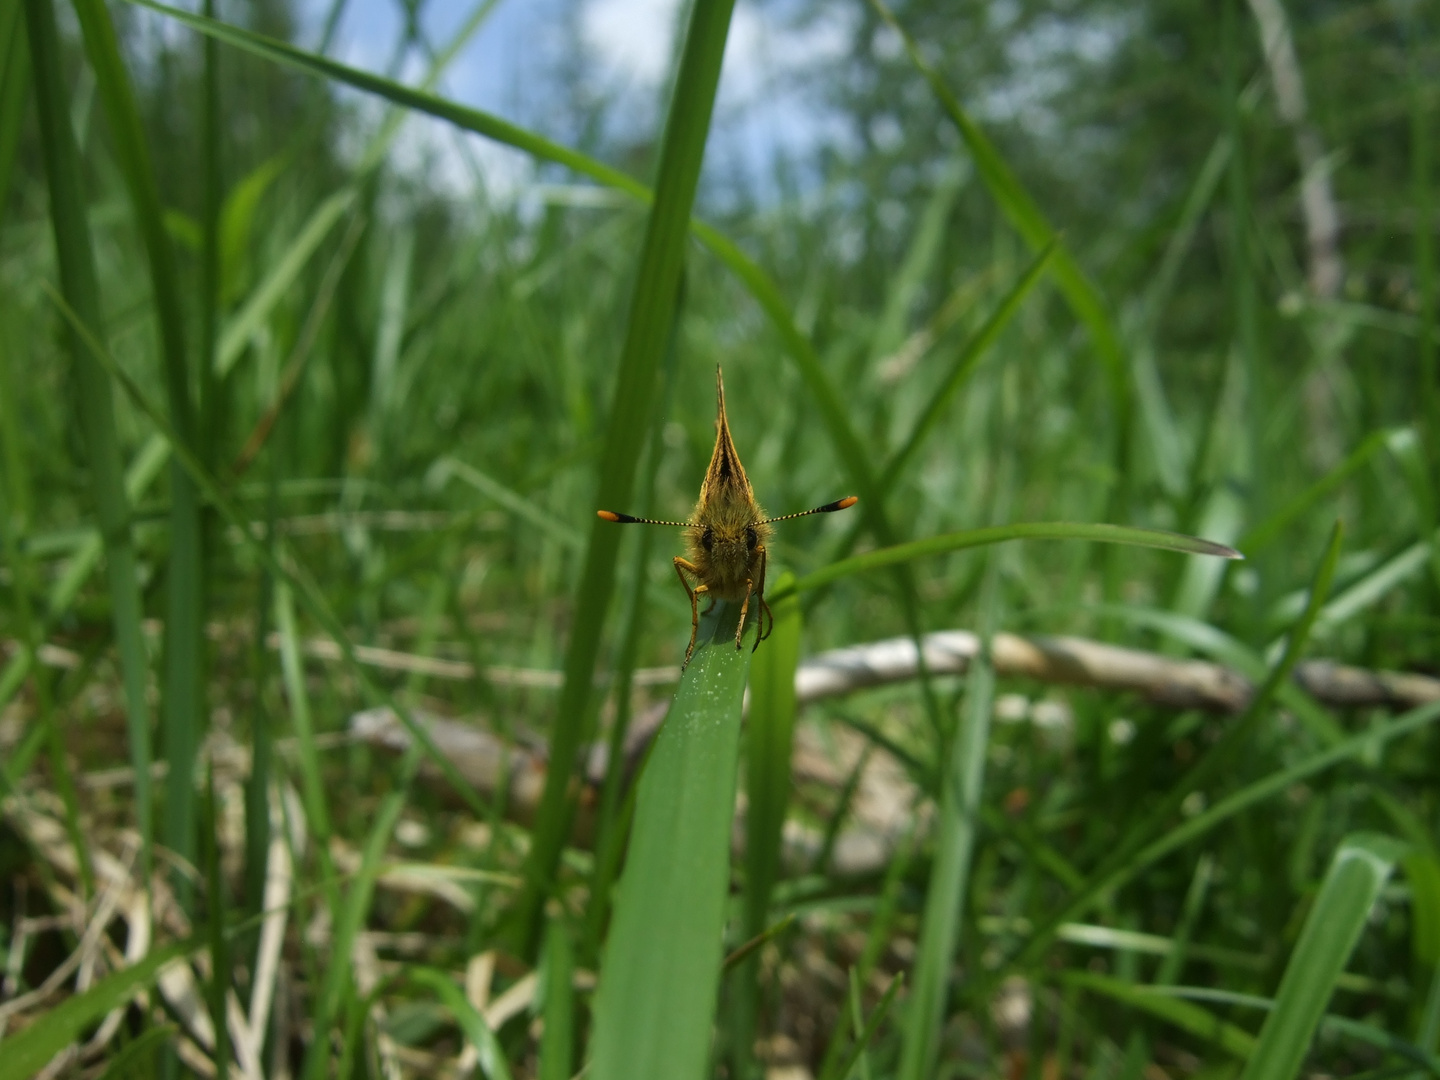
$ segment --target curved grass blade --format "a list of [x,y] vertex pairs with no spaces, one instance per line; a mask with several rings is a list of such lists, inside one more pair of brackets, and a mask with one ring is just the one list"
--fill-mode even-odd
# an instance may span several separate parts
[[153,832],[153,812],[150,767],[152,752],[146,688],[148,664],[143,637],[141,595],[110,382],[85,342],[85,335],[103,341],[103,318],[80,165],[62,71],[59,36],[51,0],[25,0],[25,11],[46,175],[49,183],[51,217],[62,289],[75,319],[67,336],[76,369],[81,420],[84,431],[94,502],[106,556],[113,622],[122,673],[129,748],[135,775],[135,814],[142,845],[141,879],[149,881]]
[[1396,861],[1403,857],[1407,845],[1381,834],[1354,833],[1341,842],[1303,927],[1277,992],[1274,1009],[1266,1019],[1241,1080],[1289,1080],[1297,1075],[1335,985],[1368,920],[1370,912]]
[[1150,1014],[1222,1049],[1240,1060],[1248,1059],[1255,1049],[1256,1038],[1242,1028],[1223,1020],[1208,1009],[1178,997],[1171,993],[1157,992],[1156,988],[1092,972],[1067,971],[1060,974],[1061,982],[1095,992]]
[[430,968],[412,967],[405,972],[410,980],[434,991],[442,1004],[452,1015],[464,1034],[476,1051],[480,1068],[488,1080],[510,1080],[511,1076],[503,1050],[492,1030],[464,994],[444,972]]
[[0,1080],[27,1080],[37,1074],[54,1056],[81,1036],[86,1029],[113,1009],[122,1005],[136,992],[150,985],[164,967],[201,947],[204,943],[186,941],[157,949],[135,964],[105,978],[83,993],[70,998],[45,1014],[24,1030],[6,1038],[0,1060]]
[[737,606],[723,602],[701,624],[696,648],[639,782],[628,859],[618,885],[610,934],[606,942],[595,1001],[589,1080],[699,1080],[708,1058],[722,956],[722,940],[729,875],[729,840],[735,800],[742,699],[752,649],[735,647]]
[[1231,559],[1244,558],[1231,547],[1194,537],[1158,530],[1104,524],[1062,523],[1021,523],[954,532],[884,548],[839,561],[796,581],[793,587],[783,591],[777,588],[771,595],[773,599],[817,588],[843,578],[933,555],[1015,540],[1037,539],[1050,540],[1079,540],[1137,546]]
[[[1292,628],[1283,657],[1270,671],[1244,711],[1202,757],[1146,816],[1139,820],[1089,878],[1085,887],[1073,894],[1063,907],[1037,928],[1017,958],[1021,964],[1034,961],[1058,931],[1059,927],[1082,916],[1097,900],[1149,863],[1143,858],[1155,844],[1146,841],[1176,814],[1188,795],[1211,782],[1249,740],[1281,686],[1286,684],[1307,640],[1333,579],[1344,531],[1338,520],[1313,578],[1307,606]],[[1186,828],[1178,827],[1171,835]]]
[[1370,461],[1378,451],[1387,445],[1394,436],[1394,432],[1376,431],[1367,436],[1346,458],[1264,520],[1245,532],[1237,542],[1237,547],[1247,551],[1259,551],[1274,542],[1289,525],[1303,517],[1309,510],[1344,483]]
[[580,534],[569,524],[556,518],[542,507],[468,463],[449,456],[440,459],[430,468],[426,479],[427,487],[440,488],[450,476],[454,476],[515,515],[535,526],[552,539],[571,550],[583,549],[584,541]]
[[1128,387],[1121,343],[1103,298],[1058,238],[1040,209],[986,135],[968,115],[937,71],[924,59],[917,44],[882,0],[870,0],[872,8],[901,38],[913,64],[930,85],[931,90],[955,126],[972,155],[983,182],[1003,213],[1034,251],[1042,251],[1048,244],[1057,244],[1051,267],[1057,284],[1075,315],[1085,324],[1110,382],[1117,409],[1117,424],[1123,421],[1128,411]]
[[882,470],[881,488],[887,488],[893,483],[930,432],[963,383],[975,369],[990,347],[1009,323],[1050,263],[1058,245],[1058,237],[1047,243],[1024,271],[977,331],[965,343],[940,386],[931,396],[923,413],[913,426],[911,434]]

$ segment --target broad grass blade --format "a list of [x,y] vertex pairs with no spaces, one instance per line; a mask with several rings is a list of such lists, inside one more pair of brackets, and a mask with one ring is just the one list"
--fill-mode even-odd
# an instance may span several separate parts
[[1290,1080],[1298,1073],[1334,987],[1369,918],[1370,912],[1395,864],[1405,854],[1405,844],[1380,834],[1361,833],[1348,836],[1339,846],[1298,939],[1276,995],[1275,1007],[1266,1020],[1240,1080]]
[[595,1001],[589,1080],[700,1080],[708,1057],[721,963],[743,694],[751,653],[749,640],[737,651],[734,640],[739,608],[724,603],[702,621],[696,649],[640,779],[627,863],[619,883]]
[[0,1055],[0,1080],[30,1080],[59,1052],[79,1038],[86,1029],[113,1009],[122,1005],[136,992],[149,986],[158,976],[162,968],[200,947],[198,942],[180,942],[154,950],[142,960],[103,979],[84,992],[68,999],[4,1042],[4,1053]]

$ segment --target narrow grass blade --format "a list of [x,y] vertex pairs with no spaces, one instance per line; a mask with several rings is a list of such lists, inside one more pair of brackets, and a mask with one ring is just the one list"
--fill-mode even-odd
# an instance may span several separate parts
[[925,897],[911,994],[907,1005],[898,1080],[920,1080],[933,1074],[938,1056],[952,967],[964,911],[972,856],[979,825],[978,814],[982,794],[996,675],[989,656],[989,640],[999,620],[999,566],[992,552],[980,600],[983,645],[967,672],[961,722],[949,739],[940,779],[934,860]]
[[574,1038],[574,995],[572,985],[574,966],[573,947],[562,915],[549,919],[544,950],[543,1030],[539,1054],[538,1080],[570,1080],[573,1074]]
[[[640,457],[654,417],[658,373],[676,311],[690,221],[734,0],[696,0],[691,12],[660,151],[655,197],[644,239],[598,467],[596,507],[624,507],[630,503]],[[533,951],[537,918],[574,815],[569,768],[591,727],[593,673],[606,615],[613,591],[620,532],[594,517],[574,607],[576,615],[565,657],[565,679],[551,736],[551,760],[562,766],[549,770],[534,825],[525,893],[516,904],[517,929],[525,952]]]
[[[1269,495],[1271,467],[1264,443],[1264,431],[1268,421],[1268,377],[1260,339],[1259,298],[1252,259],[1250,187],[1245,150],[1243,118],[1240,106],[1239,0],[1223,0],[1220,15],[1220,32],[1223,57],[1222,104],[1231,151],[1227,171],[1227,197],[1230,231],[1227,254],[1228,276],[1232,286],[1231,306],[1235,338],[1245,381],[1245,417],[1244,436],[1247,452],[1240,457],[1249,473],[1243,478],[1248,497],[1246,519],[1252,522],[1261,521],[1272,501]],[[1257,624],[1271,588],[1268,558],[1252,569],[1258,580],[1251,607],[1251,621]]]
[[344,896],[334,920],[334,936],[312,1013],[314,1034],[307,1050],[301,1075],[307,1080],[317,1080],[327,1074],[330,1055],[330,1032],[332,1024],[341,1016],[341,1006],[347,994],[353,993],[352,976],[353,945],[367,916],[387,844],[409,796],[409,789],[423,757],[422,744],[417,740],[406,752],[398,766],[395,787],[380,803],[362,853],[361,864]]
[[619,883],[610,933],[606,943],[595,1002],[589,1080],[699,1080],[707,1060],[722,957],[722,939],[729,874],[729,836],[734,807],[742,699],[751,652],[748,637],[740,651],[734,647],[738,608],[723,603],[702,621],[696,649],[640,779],[627,864]]
[[157,1051],[179,1032],[178,1026],[172,1023],[150,1026],[108,1060],[105,1071],[98,1080],[133,1080],[137,1077],[158,1075],[159,1067],[156,1057]]
[[409,980],[434,991],[442,1004],[452,1015],[468,1040],[476,1050],[480,1069],[487,1080],[510,1080],[511,1076],[502,1047],[482,1016],[453,982],[445,973],[431,968],[411,967],[405,972]]
[[1429,114],[1433,107],[1427,92],[1432,76],[1427,74],[1421,51],[1418,17],[1411,16],[1412,25],[1408,28],[1408,92],[1410,112],[1410,151],[1412,198],[1414,209],[1414,260],[1416,285],[1419,304],[1418,365],[1419,387],[1418,404],[1422,431],[1427,439],[1431,475],[1440,475],[1440,390],[1437,386],[1440,370],[1437,364],[1437,348],[1440,344],[1440,332],[1437,328],[1437,276],[1434,234],[1434,190],[1432,176],[1432,122]]
[[902,971],[893,977],[883,997],[858,1035],[855,1042],[832,1072],[823,1073],[820,1080],[847,1080],[859,1059],[885,1019],[904,980],[904,975]]
[[[38,577],[34,561],[15,533],[28,531],[33,502],[29,475],[19,437],[15,382],[10,341],[0,334],[0,429],[0,438],[4,443],[3,461],[0,465],[0,548],[9,571],[13,605],[21,642],[33,657],[43,645],[44,636],[31,599]],[[33,726],[27,741],[36,748],[42,738],[46,742],[54,783],[64,807],[65,825],[79,869],[83,897],[95,896],[91,863],[81,827],[78,801],[61,729],[60,718],[54,707],[51,674],[43,665],[31,665],[34,706]],[[28,770],[31,757],[27,747],[12,748],[0,773],[0,790],[9,791]]]
[[378,686],[358,659],[343,627],[314,582],[299,572],[298,563],[293,573],[282,564],[283,548],[273,551],[251,533],[248,519],[241,515],[216,481],[188,448],[177,440],[162,413],[86,329],[63,298],[48,289],[57,307],[103,371],[116,381],[139,410],[145,414],[158,431],[160,438],[181,460],[209,503],[214,507],[264,569],[278,581],[290,584],[310,615],[324,628],[339,649],[367,699],[391,707],[430,760],[439,768],[455,791],[477,814],[484,815],[485,806],[474,789],[442,751],[426,728],[416,723],[409,710]]
[[25,33],[22,23],[22,6],[12,2],[0,10],[0,60],[0,211],[7,203],[13,170],[18,150],[28,100],[31,75]]
[[[782,832],[789,806],[794,728],[796,712],[795,672],[798,665],[802,619],[798,600],[794,597],[773,605],[774,626],[764,648],[757,651],[750,667],[750,708],[745,737],[747,807],[742,938],[749,940],[760,936],[768,923],[771,893],[778,874]],[[753,1044],[760,998],[758,955],[739,965],[732,980],[734,1004],[731,1035],[736,1077],[748,1076],[752,1072]],[[792,579],[788,573],[776,585]]]
[[1116,424],[1124,423],[1128,412],[1128,387],[1120,340],[1103,298],[1057,237],[1038,206],[989,139],[967,113],[936,70],[924,58],[917,44],[882,0],[871,0],[871,6],[901,38],[914,66],[922,74],[971,153],[984,184],[1008,220],[1036,253],[1053,243],[1058,245],[1051,264],[1057,285],[1077,317],[1085,325],[1109,379],[1117,410]]
[[1394,436],[1394,432],[1376,431],[1367,436],[1346,458],[1264,520],[1255,524],[1241,536],[1235,545],[1244,552],[1255,552],[1266,548],[1278,538],[1288,526],[1302,518],[1318,503],[1341,486],[1364,467],[1377,452],[1388,444]]
[[154,950],[142,960],[105,978],[83,993],[72,997],[47,1012],[32,1024],[4,1041],[4,1053],[0,1055],[0,1080],[28,1080],[39,1072],[55,1055],[80,1037],[87,1028],[113,1009],[122,1005],[136,992],[149,986],[165,966],[201,947],[195,942],[180,942]]
[[1157,993],[1151,987],[1092,972],[1066,971],[1060,975],[1061,982],[1089,990],[1148,1013],[1222,1049],[1241,1061],[1249,1058],[1256,1046],[1256,1038],[1240,1027],[1223,1020],[1209,1009],[1169,994]]
[[[204,606],[200,508],[195,484],[178,462],[171,462],[170,545],[164,659],[163,749],[169,764],[164,804],[166,845],[188,863],[196,863],[195,761],[205,714],[202,671]],[[178,437],[193,444],[195,424],[184,332],[184,311],[175,264],[158,188],[135,98],[107,9],[101,0],[74,0],[87,52],[112,132],[117,159],[128,190],[148,258],[170,415]],[[182,875],[176,879],[182,900],[189,890]]]
[[1404,855],[1405,846],[1387,835],[1355,833],[1341,842],[1302,929],[1276,995],[1274,1010],[1267,1017],[1241,1080],[1290,1080],[1298,1073],[1338,977],[1344,969],[1395,862]]
[[60,40],[51,0],[25,0],[25,11],[45,166],[50,191],[51,215],[63,293],[77,320],[68,336],[75,365],[93,496],[105,548],[113,622],[122,672],[131,763],[135,771],[135,816],[142,843],[142,880],[149,880],[153,818],[150,772],[151,738],[146,689],[148,663],[143,639],[141,596],[109,379],[84,341],[83,332],[103,341],[102,309],[89,230],[81,167],[71,124],[60,53]]
[[[100,562],[104,548],[98,529],[88,532],[56,579],[47,596],[46,609],[40,621],[40,632],[42,636],[54,622],[70,610],[81,588]],[[164,440],[157,436],[141,450],[126,473],[124,482],[127,501],[135,501],[147,490],[163,466],[168,451]],[[34,656],[27,645],[15,653],[0,672],[0,705],[7,703],[22,683],[29,671]]]
[[888,488],[898,477],[935,425],[960,388],[1010,321],[1041,277],[1057,248],[1057,241],[1053,240],[1043,247],[980,327],[964,344],[945,378],[930,399],[907,439],[882,470],[881,488]]
[[473,466],[454,458],[446,457],[437,461],[429,470],[426,480],[428,487],[439,488],[453,475],[497,504],[536,527],[552,539],[575,551],[583,549],[585,541],[572,526],[556,518],[546,510]]
[[1063,523],[1021,523],[955,532],[896,545],[838,561],[795,582],[792,588],[783,591],[777,588],[772,595],[776,600],[796,592],[808,591],[847,577],[933,555],[1015,540],[1037,539],[1052,540],[1079,540],[1137,546],[1232,559],[1243,557],[1232,548],[1206,540],[1163,531],[1105,524]]
[[1279,688],[1286,683],[1309,638],[1309,634],[1333,580],[1343,537],[1343,529],[1337,520],[1313,578],[1307,606],[1292,628],[1283,657],[1274,665],[1244,711],[1202,757],[1166,795],[1161,802],[1136,823],[1090,876],[1085,886],[1070,897],[1062,909],[1039,926],[1019,954],[1019,963],[1035,961],[1062,924],[1080,918],[1101,897],[1154,861],[1156,848],[1195,824],[1199,817],[1174,829],[1160,841],[1150,842],[1150,838],[1176,814],[1189,794],[1214,781],[1250,739],[1259,723],[1264,719]]
[[[148,0],[128,0],[255,55],[374,94],[397,105],[422,112],[523,151],[543,160],[557,163],[647,203],[656,197],[648,187],[628,175],[585,155],[488,114],[327,59],[264,36]],[[860,490],[869,514],[879,513],[878,489],[870,476],[869,453],[846,417],[841,398],[835,391],[811,342],[797,327],[777,286],[734,242],[714,228],[687,218],[689,228],[743,283],[775,327],[817,403],[826,429]]]

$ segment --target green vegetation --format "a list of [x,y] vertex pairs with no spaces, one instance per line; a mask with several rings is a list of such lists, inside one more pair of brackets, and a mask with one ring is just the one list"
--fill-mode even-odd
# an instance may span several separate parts
[[[824,5],[684,3],[653,119],[590,84],[578,46],[504,118],[450,99],[445,78],[507,0],[475,0],[433,41],[425,0],[405,0],[390,68],[368,72],[336,59],[337,0],[312,41],[281,0],[183,10],[150,0],[25,0],[0,6],[0,1077],[37,1075],[444,1076],[609,1080],[1440,1076],[1440,448],[1433,157],[1440,106],[1440,21],[1423,4],[1226,2]],[[768,640],[734,649],[735,606],[708,611],[683,674],[690,613],[670,564],[678,534],[600,522],[596,508],[676,520],[688,514],[711,451],[715,365],[724,364],[731,430],[762,504],[777,516],[855,493],[855,510],[783,523],[770,547]],[[738,163],[725,135],[726,46],[740,17],[842,39],[826,61],[792,73],[839,136]],[[463,195],[411,161],[417,116],[470,175]],[[502,183],[479,139],[529,163]]]

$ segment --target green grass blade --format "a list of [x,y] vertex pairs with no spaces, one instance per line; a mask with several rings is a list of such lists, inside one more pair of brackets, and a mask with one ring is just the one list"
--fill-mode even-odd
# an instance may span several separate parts
[[1288,501],[1271,515],[1245,532],[1235,544],[1239,549],[1246,552],[1255,552],[1267,547],[1277,539],[1287,527],[1303,518],[1315,505],[1341,486],[1368,463],[1372,457],[1394,437],[1394,432],[1376,431],[1367,436],[1347,457],[1308,487]]
[[[42,637],[53,623],[69,611],[84,583],[99,564],[104,548],[99,531],[88,532],[60,573],[49,591],[40,630]],[[165,441],[156,435],[141,451],[126,472],[124,483],[127,500],[136,501],[153,482],[163,465],[168,452]],[[22,646],[11,658],[0,673],[0,706],[9,701],[29,672],[33,656],[28,646]]]
[[1157,993],[1150,987],[1113,977],[1090,972],[1066,971],[1059,976],[1062,982],[1095,992],[1150,1014],[1222,1049],[1238,1059],[1245,1060],[1252,1054],[1256,1045],[1256,1038],[1242,1028],[1226,1021],[1204,1007],[1169,994]]
[[847,1080],[859,1059],[867,1047],[887,1015],[904,981],[904,972],[899,972],[893,977],[882,998],[866,1023],[859,1033],[853,1045],[832,1072],[822,1073],[821,1080]]
[[388,842],[409,795],[409,789],[423,757],[423,746],[417,739],[406,752],[398,766],[395,787],[380,803],[363,850],[360,866],[344,896],[334,920],[334,935],[313,1009],[313,1036],[307,1049],[302,1074],[305,1080],[317,1080],[327,1074],[331,1042],[331,1026],[341,1014],[341,1005],[346,995],[355,992],[352,983],[352,959],[354,942],[366,920]]
[[1232,548],[1201,539],[1163,531],[1105,524],[1063,523],[1022,523],[959,531],[892,546],[838,561],[800,579],[788,590],[775,589],[771,596],[779,600],[794,592],[805,592],[850,576],[904,563],[928,556],[1016,540],[1038,539],[1051,540],[1079,540],[1146,547],[1185,553],[1234,559],[1242,557]]
[[749,633],[740,651],[733,642],[739,608],[722,603],[701,624],[696,649],[640,779],[627,862],[618,886],[610,934],[605,946],[595,1004],[589,1080],[699,1080],[708,1058],[721,961],[743,693],[751,654]]
[[[640,457],[653,420],[659,370],[675,316],[690,221],[734,0],[696,0],[691,12],[660,151],[655,199],[647,224],[598,467],[596,508],[623,508],[631,502]],[[593,674],[606,614],[612,597],[621,532],[593,517],[575,605],[576,616],[564,660],[565,679],[551,736],[551,760],[562,766],[549,770],[535,822],[525,892],[516,904],[517,924],[526,952],[533,950],[537,918],[573,819],[574,804],[570,789],[570,766],[591,728]]]
[[958,390],[975,369],[1039,280],[1057,248],[1057,242],[1052,240],[1041,251],[1019,277],[979,329],[964,344],[946,376],[927,404],[923,413],[916,421],[908,438],[882,470],[881,489],[890,487],[934,427]]
[[7,203],[13,171],[22,132],[29,92],[31,74],[20,3],[10,3],[0,10],[0,60],[0,212]]
[[502,1047],[482,1016],[445,972],[423,967],[410,967],[405,973],[410,980],[435,992],[443,1006],[449,1010],[467,1039],[476,1050],[480,1070],[488,1080],[510,1080],[511,1076]]
[[440,488],[450,476],[456,477],[517,517],[532,524],[550,538],[576,552],[584,548],[584,539],[572,526],[554,516],[542,507],[473,466],[452,457],[443,457],[434,464],[427,475],[427,487]]
[[1429,114],[1433,106],[1426,93],[1431,77],[1426,75],[1421,55],[1421,41],[1416,24],[1409,32],[1408,82],[1412,200],[1414,207],[1414,262],[1419,311],[1419,332],[1417,346],[1419,393],[1417,401],[1421,429],[1427,441],[1431,475],[1440,475],[1440,386],[1440,363],[1437,359],[1440,332],[1437,328],[1437,276],[1434,234],[1434,194],[1432,174],[1432,123]]
[[1117,409],[1116,423],[1122,423],[1128,412],[1128,387],[1120,340],[1103,298],[1058,239],[1041,210],[986,135],[967,113],[936,70],[924,59],[917,44],[882,0],[870,0],[878,15],[900,36],[915,68],[922,74],[971,153],[985,186],[1008,220],[1036,253],[1053,243],[1058,245],[1051,264],[1056,283],[1076,316],[1085,325],[1110,382]]
[[[1307,605],[1293,626],[1282,658],[1273,666],[1243,712],[1189,771],[1169,790],[1163,800],[1138,821],[1089,878],[1085,887],[1073,894],[1062,909],[1039,926],[1020,953],[1020,963],[1036,959],[1063,923],[1078,919],[1098,900],[1159,856],[1151,853],[1163,841],[1146,842],[1176,814],[1189,794],[1214,781],[1252,737],[1281,686],[1286,684],[1298,661],[1333,580],[1344,531],[1337,520],[1313,578]],[[1181,833],[1187,826],[1172,830],[1171,836]]]
[[25,10],[46,173],[50,188],[51,216],[63,293],[77,320],[68,337],[75,368],[94,500],[107,562],[112,617],[123,678],[130,755],[135,774],[135,817],[142,844],[142,880],[149,880],[153,818],[150,772],[151,738],[146,689],[148,662],[143,638],[141,597],[110,382],[81,335],[86,332],[98,340],[104,340],[102,313],[78,151],[72,129],[60,53],[60,41],[51,0],[26,0]]
[[173,1022],[149,1027],[108,1060],[105,1071],[98,1080],[131,1080],[138,1076],[153,1076],[158,1074],[157,1051],[180,1031]]
[[[196,752],[203,734],[205,708],[202,673],[204,608],[200,508],[195,484],[177,461],[171,464],[170,545],[164,653],[164,707],[162,713],[162,746],[169,765],[164,804],[166,845],[187,862],[195,865],[197,836],[194,783]],[[181,439],[194,443],[195,421],[184,332],[184,312],[170,239],[136,101],[107,9],[100,0],[74,0],[87,52],[113,136],[113,144],[148,257],[168,401],[173,427]],[[190,892],[182,875],[176,879],[182,899]]]
[[[797,598],[773,604],[774,626],[764,648],[756,652],[750,672],[750,706],[745,739],[747,808],[742,938],[750,941],[763,934],[768,924],[771,895],[779,870],[782,833],[789,806],[792,781],[791,766],[796,708],[795,673],[799,660],[802,617]],[[753,1070],[753,1044],[760,999],[758,955],[751,954],[732,975],[733,999],[730,1034],[735,1062],[734,1076],[748,1076]],[[792,579],[788,572],[776,585]]]
[[1348,836],[1339,847],[1304,924],[1276,995],[1275,1007],[1266,1019],[1241,1080],[1289,1080],[1297,1075],[1339,975],[1343,971],[1395,862],[1402,857],[1406,846],[1387,836],[1361,833]]
[[574,966],[573,946],[562,914],[548,921],[544,953],[544,969],[545,981],[542,1013],[544,1022],[539,1054],[538,1080],[570,1080],[573,1074],[574,1038],[574,995],[572,985]]
[[958,730],[949,738],[938,802],[934,863],[925,897],[911,994],[907,1005],[898,1080],[920,1080],[933,1074],[937,1061],[955,951],[958,944],[970,874],[970,863],[977,836],[996,676],[989,655],[989,641],[998,622],[1000,606],[998,559],[992,552],[980,601],[983,645],[967,672],[962,715]]
[[[486,807],[475,790],[436,743],[427,729],[416,723],[410,711],[374,682],[366,668],[359,661],[343,627],[314,582],[299,572],[298,566],[282,548],[273,551],[251,533],[248,519],[239,512],[217,482],[187,447],[178,441],[161,411],[153,405],[130,377],[91,335],[62,297],[47,288],[56,306],[105,374],[115,380],[138,409],[147,416],[170,451],[178,456],[205,498],[237,533],[248,550],[276,581],[290,584],[309,613],[334,641],[367,699],[391,708],[428,757],[436,764],[456,792],[477,814],[483,815]],[[293,572],[282,565],[282,556],[296,568]]]
[[28,1027],[4,1040],[4,1053],[0,1055],[0,1080],[28,1080],[39,1072],[55,1055],[82,1035],[87,1028],[113,1009],[122,1005],[136,992],[149,986],[166,965],[189,954],[200,946],[191,942],[181,942],[157,949],[135,964],[106,977],[83,993],[72,997],[50,1010]]

